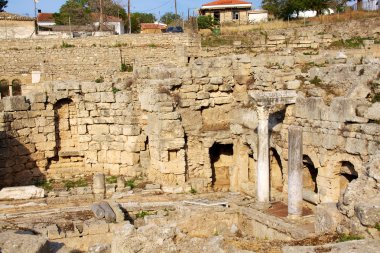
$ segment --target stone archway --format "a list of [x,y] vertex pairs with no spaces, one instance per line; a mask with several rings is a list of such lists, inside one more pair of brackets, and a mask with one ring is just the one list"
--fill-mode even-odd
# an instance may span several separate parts
[[303,155],[303,183],[304,189],[311,191],[315,193],[318,193],[318,185],[317,180],[318,174],[318,170],[311,159],[308,155]]
[[339,178],[339,197],[343,195],[349,183],[358,178],[358,174],[354,166],[351,162],[347,161],[342,161],[339,163],[340,167],[338,176]]

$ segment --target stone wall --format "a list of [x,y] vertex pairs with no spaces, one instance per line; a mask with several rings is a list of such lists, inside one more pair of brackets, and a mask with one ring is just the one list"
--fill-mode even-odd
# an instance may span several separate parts
[[34,36],[35,28],[34,20],[26,20],[22,21],[10,20],[6,20],[2,19],[1,21],[0,19],[0,40],[7,39],[28,39]]

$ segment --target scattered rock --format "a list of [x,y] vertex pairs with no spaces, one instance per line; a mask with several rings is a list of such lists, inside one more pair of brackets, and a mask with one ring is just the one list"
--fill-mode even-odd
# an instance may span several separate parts
[[20,187],[9,187],[3,188],[0,192],[0,199],[7,200],[23,200],[37,198],[43,198],[45,193],[44,189],[36,187],[37,186],[22,186]]
[[34,235],[25,231],[8,231],[0,233],[0,251],[4,253],[49,253],[49,246],[47,238],[39,235]]

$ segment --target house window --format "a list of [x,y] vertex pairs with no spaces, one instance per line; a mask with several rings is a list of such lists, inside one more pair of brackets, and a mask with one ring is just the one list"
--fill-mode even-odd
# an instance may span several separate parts
[[240,14],[239,11],[232,11],[232,19],[235,20],[239,20],[240,19],[240,15],[239,17]]

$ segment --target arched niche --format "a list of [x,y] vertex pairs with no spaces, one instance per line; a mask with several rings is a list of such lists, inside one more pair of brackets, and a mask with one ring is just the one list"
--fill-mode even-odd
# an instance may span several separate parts
[[283,189],[284,181],[283,168],[280,155],[279,154],[276,149],[272,148],[270,148],[270,182],[272,190],[275,190],[282,193]]
[[308,155],[303,155],[303,183],[304,189],[310,190],[311,191],[315,193],[318,193],[318,186],[317,182],[318,170],[311,159]]
[[21,81],[19,79],[15,79],[13,80],[12,81],[12,96],[21,96],[22,94]]
[[9,84],[8,80],[4,79],[3,79],[1,80],[0,81],[0,88],[1,98],[5,97],[10,96]]

